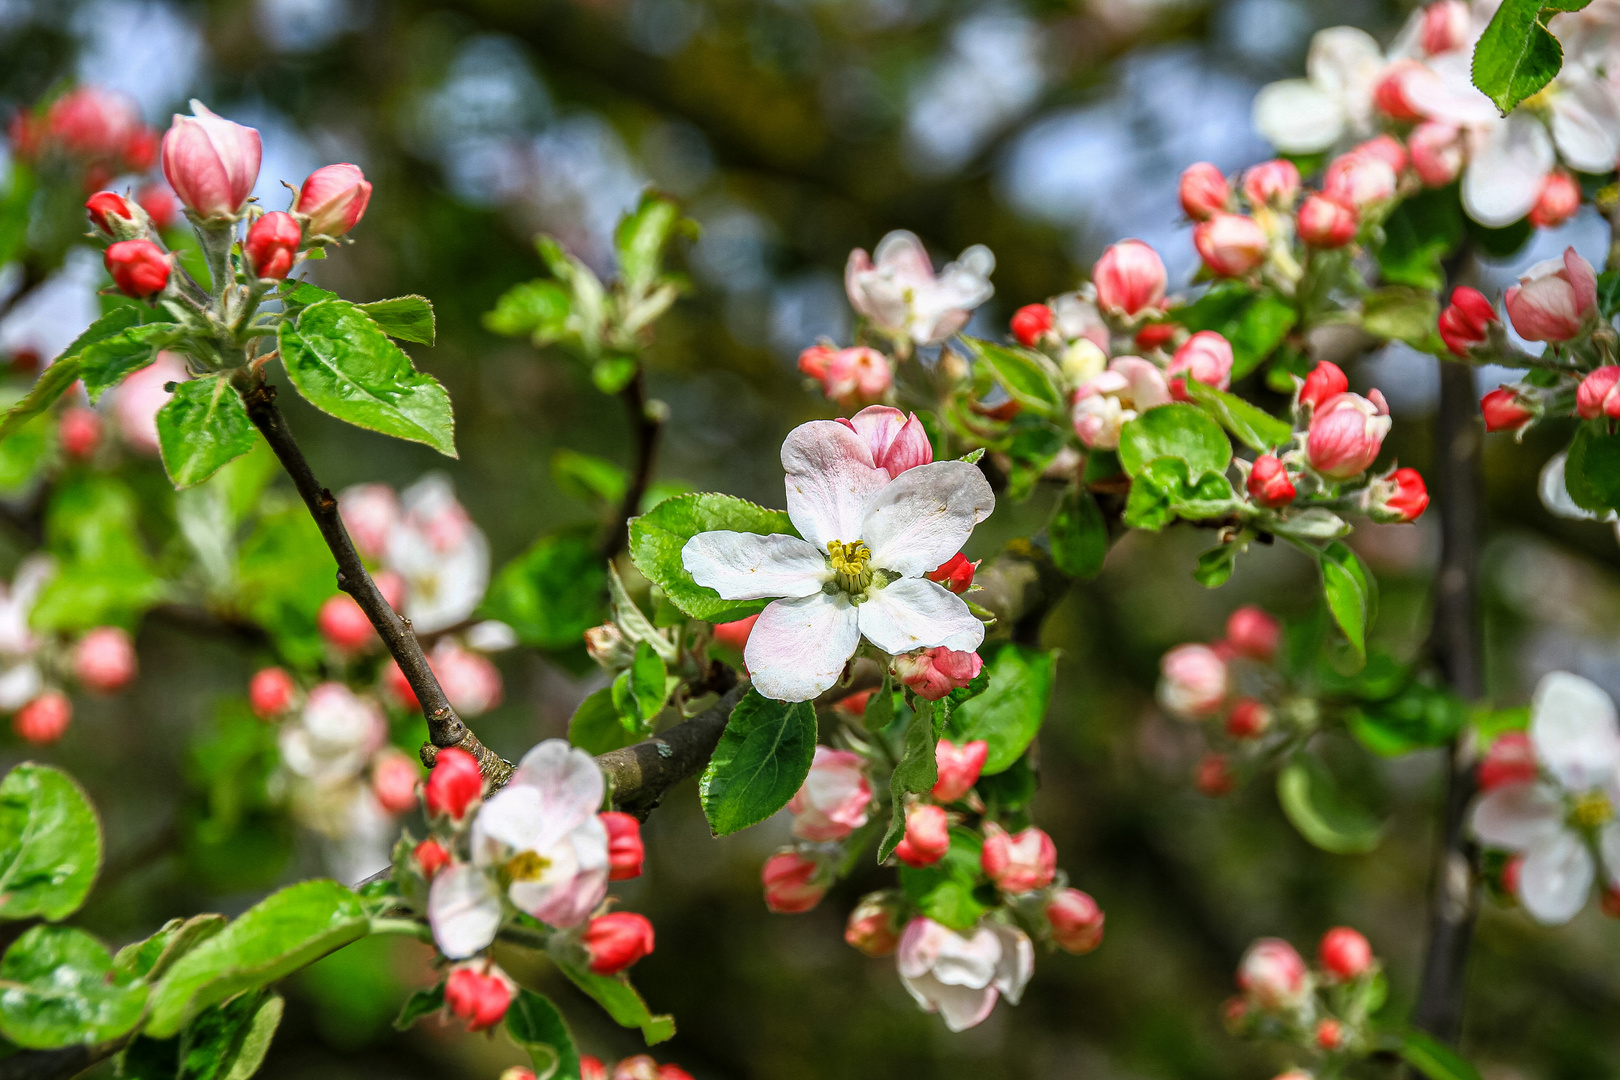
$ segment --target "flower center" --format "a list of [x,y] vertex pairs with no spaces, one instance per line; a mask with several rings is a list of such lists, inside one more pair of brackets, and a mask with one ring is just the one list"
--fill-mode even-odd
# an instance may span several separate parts
[[1570,812],[1570,819],[1577,826],[1588,829],[1595,829],[1605,824],[1615,816],[1615,808],[1606,796],[1597,792],[1589,792],[1576,797]]
[[523,851],[514,856],[506,865],[505,870],[512,881],[530,881],[538,879],[551,864],[550,860],[533,851]]
[[871,550],[860,540],[845,542],[835,540],[827,542],[828,559],[837,587],[847,593],[854,594],[862,592],[872,583],[873,575],[869,565]]

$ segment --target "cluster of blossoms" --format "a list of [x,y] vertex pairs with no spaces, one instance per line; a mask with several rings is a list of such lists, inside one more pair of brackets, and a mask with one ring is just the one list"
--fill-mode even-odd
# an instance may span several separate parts
[[[1011,833],[994,818],[975,789],[989,749],[982,739],[958,745],[942,737],[935,746],[937,781],[927,795],[909,797],[903,809],[904,834],[892,851],[895,861],[912,871],[926,870],[950,859],[996,897],[995,903],[968,926],[947,926],[926,914],[907,890],[887,889],[863,896],[849,916],[844,940],[869,957],[895,955],[901,982],[924,1010],[941,1014],[950,1030],[959,1031],[984,1021],[1002,996],[1016,1004],[1034,967],[1033,937],[1078,955],[1098,947],[1103,937],[1104,913],[1088,894],[1066,886],[1056,865],[1056,846],[1045,832],[1031,825]],[[859,833],[877,810],[872,777],[884,768],[884,750],[852,738],[853,751],[818,745],[808,778],[789,804],[795,843],[768,858],[762,870],[765,900],[772,912],[797,913],[814,908],[847,863],[845,847],[871,838]]]
[[[7,132],[11,151],[22,161],[36,168],[66,167],[81,175],[84,190],[95,191],[121,175],[146,173],[157,160],[158,134],[143,123],[136,103],[125,94],[93,86],[79,86],[32,110],[19,111],[11,120]],[[173,221],[177,207],[172,194],[160,184],[146,184],[136,198],[161,228]]]
[[1385,1001],[1388,984],[1366,938],[1353,928],[1341,926],[1328,930],[1319,943],[1316,969],[1311,969],[1293,946],[1280,938],[1263,938],[1253,943],[1242,957],[1236,978],[1241,994],[1228,1000],[1223,1013],[1228,1030],[1239,1036],[1284,1041],[1318,1057],[1320,1073],[1294,1068],[1276,1080],[1310,1080],[1314,1076],[1338,1076],[1346,1065],[1364,1058],[1377,1047],[1369,1021]]
[[[692,1080],[691,1074],[679,1066],[668,1063],[660,1064],[651,1055],[641,1054],[623,1059],[611,1067],[595,1056],[586,1054],[580,1056],[579,1080]],[[501,1073],[501,1080],[536,1080],[536,1075],[530,1068],[514,1067]]]

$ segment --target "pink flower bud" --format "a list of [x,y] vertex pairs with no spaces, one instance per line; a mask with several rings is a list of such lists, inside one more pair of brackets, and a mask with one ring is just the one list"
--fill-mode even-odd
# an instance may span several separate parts
[[357,601],[347,594],[340,593],[334,595],[324,602],[318,612],[317,623],[319,631],[329,644],[340,650],[348,652],[359,650],[368,646],[376,640],[374,629],[368,617]]
[[336,237],[347,233],[359,222],[368,205],[373,187],[357,166],[345,163],[326,166],[309,175],[301,187],[294,209],[296,213],[309,216],[308,230],[311,236],[322,235]]
[[1397,180],[1396,172],[1387,160],[1371,153],[1352,151],[1334,160],[1327,168],[1323,182],[1323,194],[1338,201],[1361,210],[1389,199],[1395,194]]
[[1230,190],[1226,178],[1216,166],[1207,162],[1200,162],[1190,166],[1181,174],[1178,193],[1181,206],[1188,217],[1195,221],[1204,221],[1216,212],[1224,210],[1230,198]]
[[947,816],[941,807],[929,803],[912,808],[907,814],[904,836],[894,849],[894,856],[906,865],[915,868],[930,866],[944,857],[950,847]]
[[824,380],[832,359],[837,350],[826,344],[818,344],[802,350],[798,358],[797,365],[800,372],[816,380]]
[[104,256],[104,264],[120,291],[131,297],[146,298],[164,291],[172,271],[169,260],[152,241],[144,239],[133,239],[115,242],[108,247]]
[[1345,392],[1348,388],[1348,380],[1343,371],[1335,364],[1330,361],[1320,361],[1304,380],[1299,392],[1297,402],[1301,407],[1308,406],[1314,409],[1318,408],[1328,399]]
[[1195,720],[1212,714],[1219,710],[1227,695],[1228,675],[1226,663],[1213,649],[1204,644],[1190,643],[1171,648],[1161,659],[1161,678],[1158,689],[1158,698],[1162,706],[1173,715],[1184,719]]
[[852,719],[857,719],[864,716],[870,700],[877,690],[870,689],[850,694],[834,704],[834,710],[842,716]]
[[1228,715],[1225,726],[1228,735],[1235,739],[1243,740],[1257,737],[1269,727],[1271,720],[1271,710],[1254,698],[1240,698],[1233,706]]
[[133,643],[128,633],[119,627],[105,626],[90,630],[74,647],[72,661],[75,677],[84,688],[93,692],[108,694],[121,690],[135,678],[137,670],[137,659]]
[[1453,291],[1450,303],[1438,318],[1438,333],[1454,355],[1466,357],[1470,349],[1487,342],[1489,334],[1488,328],[1491,323],[1498,323],[1500,319],[1492,302],[1478,291],[1468,287],[1458,287]]
[[1055,893],[1045,906],[1045,913],[1052,930],[1053,942],[1066,951],[1077,955],[1091,952],[1102,942],[1106,916],[1094,899],[1083,891],[1071,888],[1064,888]]
[[1148,309],[1160,306],[1164,298],[1167,281],[1167,273],[1161,258],[1152,247],[1138,240],[1127,239],[1110,246],[1094,266],[1092,277],[1099,307],[1105,311],[1131,316]]
[[1243,191],[1250,205],[1257,209],[1264,206],[1279,208],[1291,207],[1300,192],[1301,180],[1297,165],[1286,159],[1275,159],[1252,167],[1245,172],[1243,178]]
[[64,410],[58,422],[57,435],[62,449],[69,457],[80,460],[89,458],[100,443],[102,432],[102,421],[100,415],[93,410],[79,406],[73,406]]
[[454,639],[447,638],[440,641],[430,656],[430,665],[452,707],[464,718],[481,716],[499,704],[503,696],[503,681],[497,666],[487,657],[467,649]]
[[445,814],[456,820],[461,820],[470,804],[482,794],[483,779],[477,760],[470,752],[454,747],[439,749],[426,783],[424,801],[429,818]]
[[609,879],[615,881],[632,879],[642,875],[645,852],[639,821],[631,814],[615,811],[598,813],[598,817],[608,834]]
[[959,594],[966,593],[971,586],[980,560],[969,562],[963,553],[959,552],[940,566],[924,575],[927,579],[944,585],[949,591]]
[[1358,475],[1374,463],[1392,423],[1381,394],[1373,390],[1374,399],[1347,392],[1336,395],[1323,403],[1312,418],[1306,441],[1306,451],[1311,467],[1329,479],[1342,480]]
[[173,193],[165,184],[153,183],[144,186],[137,191],[136,200],[149,217],[153,227],[161,231],[173,225],[178,212],[178,202]]
[[262,720],[268,721],[278,719],[291,709],[294,703],[296,688],[292,678],[285,670],[279,667],[269,667],[254,673],[249,685],[249,703],[254,713]]
[[1331,976],[1340,980],[1348,980],[1356,978],[1368,971],[1372,965],[1373,959],[1369,942],[1364,936],[1353,928],[1341,926],[1328,930],[1319,943],[1318,957],[1321,967]]
[[1423,185],[1430,187],[1443,187],[1454,181],[1461,173],[1466,158],[1466,149],[1460,128],[1453,124],[1426,120],[1415,128],[1407,140],[1413,167]]
[[777,853],[765,861],[762,871],[765,901],[769,910],[778,913],[802,913],[815,907],[827,889],[827,883],[822,879],[820,863],[790,850]]
[[1272,663],[1281,640],[1281,626],[1278,620],[1257,606],[1246,605],[1233,611],[1225,625],[1226,640],[1237,653],[1263,663]]
[[1176,323],[1154,323],[1143,326],[1136,334],[1134,340],[1136,347],[1144,353],[1148,353],[1172,343],[1184,329]]
[[1467,0],[1438,0],[1424,9],[1420,41],[1425,52],[1434,55],[1462,48],[1469,43],[1471,36],[1471,15]]
[[1340,1021],[1330,1017],[1321,1019],[1317,1024],[1315,1030],[1315,1042],[1320,1049],[1326,1052],[1332,1052],[1341,1048],[1346,1040],[1344,1028]]
[[85,205],[90,220],[94,227],[107,236],[117,239],[130,239],[140,235],[141,229],[131,208],[123,197],[111,191],[101,191],[90,196]]
[[953,690],[968,686],[982,669],[983,661],[977,652],[951,650],[941,646],[895,657],[892,666],[895,676],[919,696],[931,701],[940,699]]
[[654,930],[650,921],[640,914],[628,912],[614,912],[591,919],[583,935],[583,942],[590,956],[589,969],[597,975],[613,975],[631,966],[654,950]]
[[1389,523],[1409,523],[1421,516],[1430,502],[1425,483],[1417,470],[1410,468],[1398,468],[1386,478],[1375,481],[1372,490],[1372,500],[1368,510],[1376,520]]
[[[820,377],[826,397],[848,407],[858,404],[874,402],[882,398],[894,381],[888,357],[871,347],[858,346],[832,352],[825,357],[826,365]],[[805,355],[801,353],[801,371]]]
[[1242,958],[1237,974],[1237,985],[1249,998],[1262,1007],[1270,1009],[1290,1007],[1301,1003],[1309,993],[1308,974],[1304,960],[1290,944],[1278,938],[1262,938],[1252,944]]
[[1481,790],[1488,791],[1510,784],[1534,781],[1538,775],[1538,765],[1530,738],[1525,732],[1506,732],[1495,739],[1478,767],[1478,783]]
[[1359,215],[1355,208],[1327,195],[1311,194],[1303,202],[1298,212],[1296,222],[1300,238],[1310,246],[1326,249],[1339,248],[1353,240],[1359,227]]
[[1536,413],[1521,402],[1516,391],[1509,386],[1502,386],[1486,394],[1481,401],[1481,410],[1487,432],[1516,431],[1520,430],[1536,419]]
[[1051,330],[1055,322],[1055,315],[1051,308],[1045,304],[1037,303],[1018,308],[1010,320],[1010,328],[1016,339],[1025,346],[1032,347],[1046,334]]
[[745,648],[751,631],[760,616],[756,614],[728,623],[716,624],[713,629],[713,640],[717,643],[740,652]]
[[1296,498],[1296,489],[1282,461],[1273,454],[1265,454],[1258,457],[1251,468],[1246,484],[1246,489],[1252,500],[1260,506],[1275,509],[1289,505]]
[[249,270],[260,279],[284,279],[291,270],[302,238],[302,232],[296,220],[287,213],[275,211],[263,215],[250,227],[243,245],[243,250]]
[[1537,202],[1528,215],[1531,225],[1540,228],[1553,228],[1565,222],[1579,210],[1583,198],[1580,186],[1570,173],[1562,169],[1554,169],[1544,180]]
[[1546,260],[1534,265],[1519,278],[1519,283],[1506,291],[1504,299],[1509,318],[1517,332],[1527,340],[1561,342],[1577,337],[1596,307],[1596,277],[1591,265],[1568,247],[1561,260]]
[[79,86],[53,101],[45,116],[40,136],[64,152],[92,165],[91,171],[106,176],[125,171],[141,172],[151,166],[150,132],[142,124],[136,103],[126,95],[94,86]]
[[161,153],[163,172],[174,192],[192,212],[204,219],[235,216],[252,192],[260,168],[261,146],[259,131],[224,119],[194,100],[190,118],[175,114],[171,127],[162,138]]
[[417,804],[418,765],[403,753],[392,749],[377,754],[372,767],[372,790],[380,805],[390,814],[399,815],[414,809]]
[[[476,962],[472,964],[458,966],[452,970],[445,984],[444,1001],[450,1013],[464,1021],[469,1032],[487,1030],[502,1020],[515,993],[515,984],[497,967]],[[480,971],[478,967],[487,967],[487,971]]]
[[1359,144],[1352,148],[1352,153],[1370,156],[1386,163],[1397,176],[1407,168],[1409,161],[1407,152],[1398,139],[1388,134],[1382,134]]
[[969,741],[959,746],[948,739],[940,738],[936,744],[937,781],[931,791],[932,797],[942,803],[951,803],[963,798],[979,779],[988,755],[988,742],[981,739]]
[[24,704],[13,716],[12,723],[14,733],[25,742],[34,745],[48,745],[60,739],[71,722],[73,711],[71,703],[67,696],[59,690],[47,690]]
[[853,752],[817,745],[811,767],[804,783],[787,804],[787,808],[794,817],[793,835],[812,842],[828,842],[842,839],[867,822],[872,795],[871,787],[863,771],[861,758]]
[[1194,244],[1205,265],[1218,276],[1229,277],[1241,276],[1258,268],[1265,259],[1268,245],[1266,234],[1259,224],[1247,216],[1218,212],[1194,229]]
[[875,405],[863,409],[850,419],[838,419],[839,423],[856,432],[869,446],[875,466],[885,470],[892,479],[909,469],[933,462],[933,450],[921,421],[914,413],[910,415],[889,406]]
[[981,870],[1003,892],[1016,895],[1044,888],[1052,882],[1056,872],[1056,853],[1054,843],[1044,831],[1032,826],[1012,835],[995,826],[987,826],[985,839],[981,852]]
[[1585,376],[1577,388],[1576,407],[1577,414],[1584,419],[1596,419],[1601,416],[1620,417],[1620,370],[1620,366],[1610,365],[1598,368]]
[[1214,331],[1205,330],[1192,334],[1175,352],[1167,368],[1170,389],[1173,396],[1182,401],[1190,400],[1186,392],[1185,377],[1222,390],[1228,389],[1234,358],[1232,346],[1224,336]]
[[851,914],[847,922],[844,937],[847,943],[869,957],[880,957],[892,953],[899,943],[900,931],[896,906],[881,894],[874,894],[863,898]]
[[424,878],[432,880],[436,874],[451,863],[451,856],[437,840],[429,838],[417,844],[413,850],[413,857]]
[[604,1064],[601,1060],[591,1055],[580,1055],[580,1080],[609,1080],[608,1073]]
[[1226,755],[1215,752],[1209,752],[1204,755],[1195,767],[1194,774],[1194,784],[1198,791],[1207,797],[1218,798],[1227,795],[1234,789],[1236,781]]
[[1415,60],[1405,59],[1395,61],[1387,66],[1376,82],[1373,93],[1374,103],[1378,109],[1391,118],[1404,123],[1410,123],[1423,119],[1423,114],[1413,102],[1407,87],[1413,79],[1429,79],[1433,77],[1424,65]]

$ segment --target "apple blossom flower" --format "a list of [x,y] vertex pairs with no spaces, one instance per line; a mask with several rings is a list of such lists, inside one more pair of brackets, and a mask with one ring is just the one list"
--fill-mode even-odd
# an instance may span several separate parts
[[1581,418],[1591,420],[1604,416],[1612,418],[1620,417],[1620,365],[1607,365],[1596,369],[1586,375],[1577,388],[1576,401],[1576,412]]
[[1426,121],[1417,125],[1408,138],[1408,146],[1414,170],[1426,187],[1443,187],[1455,181],[1462,171],[1466,155],[1466,149],[1462,131],[1457,125],[1443,122]]
[[1464,286],[1453,289],[1450,302],[1438,318],[1438,332],[1450,351],[1456,356],[1466,357],[1470,349],[1488,342],[1490,324],[1500,322],[1500,317],[1491,301],[1477,290]]
[[133,449],[143,453],[156,455],[159,451],[156,414],[173,396],[166,388],[168,383],[188,380],[191,376],[184,359],[177,353],[164,349],[158,353],[155,361],[125,378],[112,393],[113,397],[112,412],[123,440]]
[[1179,400],[1188,400],[1185,383],[1188,377],[1221,390],[1228,390],[1234,360],[1232,346],[1225,337],[1216,331],[1203,330],[1193,334],[1177,348],[1167,368],[1171,393]]
[[1620,885],[1620,823],[1614,812],[1620,801],[1620,731],[1612,699],[1594,683],[1567,672],[1552,672],[1542,679],[1533,695],[1529,733],[1541,774],[1537,779],[1503,784],[1485,793],[1472,809],[1471,831],[1485,845],[1525,856],[1517,892],[1528,913],[1540,923],[1557,926],[1570,920],[1587,903],[1601,862],[1609,884]]
[[1188,643],[1169,650],[1161,659],[1161,676],[1158,688],[1158,701],[1169,713],[1182,719],[1195,720],[1215,713],[1225,700],[1228,690],[1228,675],[1226,663],[1214,649],[1202,644]]
[[1351,927],[1342,926],[1329,929],[1321,939],[1318,950],[1318,959],[1323,970],[1337,980],[1348,981],[1357,978],[1369,971],[1373,964],[1373,954],[1369,943],[1365,936]]
[[1426,509],[1430,501],[1425,482],[1417,471],[1411,468],[1397,468],[1386,477],[1375,480],[1369,489],[1370,500],[1367,509],[1375,520],[1391,523],[1409,523],[1416,520]]
[[802,538],[719,531],[697,534],[683,546],[682,562],[695,581],[732,600],[781,597],[766,607],[750,636],[744,657],[755,688],[764,696],[787,701],[810,700],[834,684],[863,637],[892,656],[934,646],[971,652],[983,641],[984,628],[961,598],[922,576],[962,549],[973,527],[992,512],[995,499],[981,471],[964,461],[940,461],[914,467],[895,477],[875,462],[870,443],[851,427],[829,421],[812,421],[791,431],[782,448],[789,516]]
[[448,1011],[464,1021],[468,1031],[481,1031],[491,1028],[503,1018],[516,992],[516,985],[501,969],[491,964],[467,964],[454,967],[445,983],[444,998]]
[[129,296],[144,299],[164,291],[170,278],[171,268],[169,259],[155,243],[143,238],[118,241],[109,246],[104,255],[104,265],[120,291]]
[[851,913],[847,922],[844,936],[847,943],[869,957],[880,957],[892,953],[899,944],[900,932],[897,923],[898,912],[894,903],[880,893],[864,896]]
[[989,1015],[1001,995],[1016,1005],[1033,970],[1033,946],[1022,930],[997,922],[985,920],[966,936],[921,915],[907,925],[899,945],[897,964],[902,983],[924,1011],[940,1013],[950,1031],[958,1032],[977,1025]]
[[45,681],[34,655],[41,643],[30,627],[31,614],[40,594],[56,574],[56,562],[51,556],[37,553],[25,557],[19,564],[9,587],[0,581],[0,711],[9,712],[19,709],[41,693]]
[[1268,242],[1264,229],[1251,217],[1218,211],[1194,229],[1194,244],[1205,265],[1218,276],[1237,277],[1255,270],[1264,261],[1268,247]]
[[375,702],[357,695],[343,683],[325,682],[312,689],[297,719],[282,726],[277,737],[283,763],[295,775],[317,785],[338,784],[360,774],[375,751],[387,740],[387,723]]
[[891,667],[900,682],[926,700],[937,701],[953,690],[966,687],[976,678],[982,669],[983,663],[977,652],[936,647],[896,656]]
[[959,745],[943,737],[936,742],[936,763],[937,779],[930,796],[942,803],[950,803],[963,798],[979,779],[988,756],[988,741],[981,739],[971,740]]
[[631,814],[609,810],[598,815],[608,836],[609,876],[610,881],[628,880],[641,876],[645,854],[645,850],[640,831],[640,822]]
[[363,483],[346,488],[338,497],[340,517],[359,553],[370,560],[380,559],[386,551],[390,534],[399,523],[401,512],[398,498],[391,486],[381,483]]
[[95,410],[79,406],[70,406],[62,411],[57,425],[57,439],[64,453],[73,459],[84,460],[91,456],[101,441],[103,425],[100,415]]
[[280,211],[273,211],[258,218],[248,230],[242,249],[248,269],[259,279],[285,279],[293,267],[298,248],[302,240],[302,231],[291,215]]
[[1505,732],[1493,741],[1476,770],[1480,790],[1488,792],[1508,784],[1533,782],[1539,774],[1534,745],[1526,732]]
[[1354,27],[1342,26],[1319,31],[1312,39],[1306,62],[1306,78],[1277,81],[1262,88],[1253,103],[1253,125],[1276,149],[1289,154],[1308,154],[1327,150],[1347,135],[1369,135],[1373,120],[1373,90],[1386,62],[1376,41],[1368,34]]
[[1397,184],[1396,172],[1385,159],[1372,153],[1353,151],[1339,157],[1329,164],[1323,178],[1323,195],[1363,211],[1373,204],[1385,202],[1394,196]]
[[1553,228],[1565,222],[1579,210],[1582,199],[1581,187],[1567,171],[1557,169],[1547,175],[1536,203],[1529,213],[1530,224],[1538,228]]
[[367,208],[373,187],[356,165],[341,163],[323,167],[310,174],[301,186],[294,208],[295,212],[309,217],[308,227],[310,235],[340,236],[351,230],[358,222]]
[[450,479],[442,473],[430,473],[400,494],[400,522],[389,531],[383,565],[402,576],[407,585],[402,613],[418,633],[434,633],[469,619],[483,599],[490,575],[490,553],[487,539],[457,500]]
[[1296,402],[1297,406],[1319,409],[1325,401],[1348,390],[1348,380],[1343,371],[1334,363],[1325,360],[1319,362],[1305,378],[1302,382]]
[[940,583],[953,593],[962,594],[968,592],[972,585],[975,573],[982,560],[968,561],[963,553],[959,552],[938,567],[924,575],[928,580]]
[[161,153],[164,175],[180,200],[195,214],[205,219],[236,216],[252,192],[261,164],[261,142],[258,130],[223,119],[193,99],[191,117],[175,115],[171,127],[162,138]]
[[1281,626],[1278,620],[1257,606],[1245,605],[1232,612],[1225,625],[1225,642],[1238,654],[1268,665],[1274,659],[1281,640]]
[[430,666],[452,706],[461,716],[469,718],[480,716],[500,704],[503,694],[502,678],[495,664],[485,656],[467,649],[454,639],[444,638],[437,643],[429,657]]
[[1077,436],[1088,449],[1112,450],[1116,448],[1123,425],[1149,409],[1170,403],[1172,398],[1167,381],[1157,366],[1139,357],[1125,356],[1112,360],[1107,369],[1081,385],[1077,391],[1072,411],[1072,419]]
[[644,915],[628,912],[612,912],[591,919],[582,936],[582,941],[589,956],[589,969],[597,975],[613,975],[635,964],[654,950],[654,932],[652,924]]
[[414,809],[417,804],[417,785],[420,778],[419,768],[411,758],[402,752],[389,748],[377,754],[372,763],[372,791],[382,808],[390,814],[399,815]]
[[1370,399],[1348,392],[1338,394],[1324,401],[1312,418],[1306,441],[1306,454],[1312,468],[1329,479],[1342,480],[1358,475],[1372,465],[1392,424],[1384,397],[1376,390],[1372,390]]
[[766,860],[762,868],[762,880],[767,908],[774,913],[802,913],[815,907],[827,890],[829,882],[821,864],[816,860],[792,850],[777,852]]
[[1231,194],[1227,180],[1219,168],[1208,162],[1200,162],[1187,167],[1179,179],[1178,196],[1181,205],[1188,218],[1197,221],[1205,220],[1214,213],[1225,209]]
[[1330,196],[1312,193],[1303,201],[1297,214],[1296,223],[1299,236],[1307,244],[1314,247],[1329,249],[1342,247],[1354,238],[1359,227],[1359,212],[1352,206]]
[[931,803],[912,807],[907,813],[904,835],[894,849],[894,856],[908,867],[919,868],[932,865],[944,857],[950,847],[948,820],[944,809]]
[[1051,883],[1056,873],[1056,856],[1055,845],[1048,834],[1036,827],[1029,827],[1010,835],[999,827],[987,825],[985,838],[981,851],[981,870],[1002,891],[1011,894],[1019,894],[1043,888]]
[[794,817],[793,835],[814,842],[829,842],[843,839],[868,821],[872,790],[862,768],[861,758],[855,752],[817,745],[811,767],[801,787],[787,804],[787,808]]
[[840,418],[836,421],[856,432],[868,444],[874,465],[887,472],[892,480],[907,470],[933,462],[933,450],[925,429],[917,416],[892,407],[874,405],[863,409],[848,419]]
[[1407,92],[1406,86],[1413,81],[1430,77],[1428,70],[1422,63],[1412,59],[1399,59],[1388,65],[1378,79],[1374,87],[1373,98],[1376,107],[1387,116],[1399,122],[1408,123],[1423,119],[1423,114],[1413,102]]
[[1151,246],[1139,240],[1126,239],[1109,246],[1094,266],[1092,276],[1098,306],[1104,311],[1132,317],[1146,310],[1158,308],[1163,302],[1168,275],[1161,258]]
[[1301,180],[1298,167],[1290,160],[1279,158],[1250,167],[1243,175],[1242,183],[1244,194],[1250,205],[1256,209],[1266,206],[1277,208],[1291,207],[1300,190]]
[[1263,454],[1256,458],[1244,486],[1250,497],[1257,505],[1274,509],[1285,507],[1293,502],[1296,497],[1296,488],[1282,461],[1273,454]]
[[471,753],[456,747],[439,749],[425,787],[424,802],[429,818],[444,814],[458,821],[464,816],[472,802],[483,793],[483,778],[477,760]]
[[249,683],[249,703],[254,713],[262,720],[273,720],[280,717],[292,708],[295,699],[296,687],[290,675],[281,667],[268,667],[260,670],[254,674]]
[[1233,705],[1226,718],[1225,730],[1232,738],[1242,740],[1256,737],[1264,732],[1271,724],[1271,710],[1261,702],[1253,698],[1244,697],[1237,700]]
[[1052,941],[1065,951],[1079,955],[1092,951],[1100,945],[1103,937],[1105,918],[1104,912],[1090,895],[1078,889],[1064,888],[1055,892],[1046,905],[1044,911],[1052,931]]
[[1507,289],[1504,295],[1504,303],[1515,330],[1527,340],[1556,342],[1569,340],[1579,334],[1595,310],[1596,298],[1596,276],[1592,266],[1569,246],[1560,259],[1551,259],[1536,263],[1521,275],[1518,284]]
[[1024,305],[1014,313],[1010,321],[1010,329],[1017,340],[1027,347],[1033,347],[1046,335],[1051,331],[1055,323],[1055,314],[1048,305],[1041,303]]
[[47,690],[23,704],[12,717],[13,732],[25,742],[35,746],[53,744],[62,737],[71,722],[73,711],[71,702],[65,694],[58,690]]
[[1305,963],[1293,946],[1279,938],[1263,938],[1254,942],[1244,954],[1237,973],[1237,985],[1253,1002],[1267,1009],[1292,1008],[1304,1002],[1310,994],[1310,978]]
[[930,259],[919,238],[907,231],[893,231],[883,238],[870,258],[862,248],[852,251],[846,264],[845,285],[852,306],[888,336],[922,345],[942,342],[964,327],[973,309],[988,300],[994,291],[988,279],[996,264],[992,252],[981,244],[964,249],[957,261],[949,264],[936,276]]

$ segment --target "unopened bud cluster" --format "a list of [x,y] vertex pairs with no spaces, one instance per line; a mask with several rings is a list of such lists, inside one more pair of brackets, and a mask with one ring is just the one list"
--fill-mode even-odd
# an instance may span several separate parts
[[[1347,1065],[1367,1057],[1376,1048],[1371,1016],[1382,1006],[1387,992],[1383,971],[1366,938],[1353,928],[1341,926],[1329,930],[1319,942],[1316,967],[1310,967],[1293,946],[1281,938],[1263,938],[1252,943],[1241,960],[1235,979],[1241,994],[1228,1000],[1223,1011],[1227,1030],[1242,1037],[1283,1042],[1310,1056],[1323,1075],[1338,1075]],[[1302,1077],[1314,1074],[1300,1070]]]

